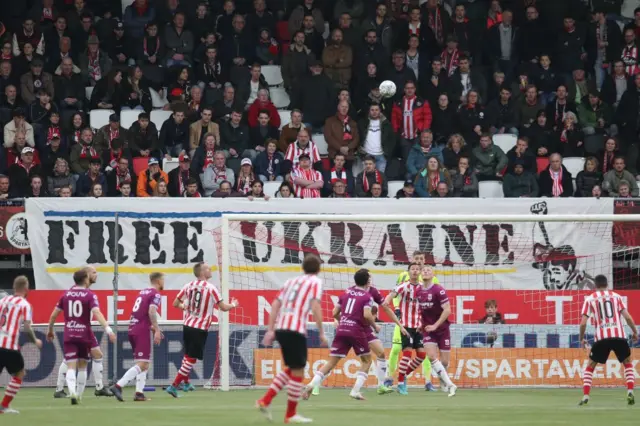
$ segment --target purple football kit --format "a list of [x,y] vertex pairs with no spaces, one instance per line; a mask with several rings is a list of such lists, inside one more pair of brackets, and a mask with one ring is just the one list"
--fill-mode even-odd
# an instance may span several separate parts
[[450,338],[450,324],[447,318],[434,332],[424,332],[424,326],[435,324],[440,317],[443,311],[442,306],[450,301],[444,288],[437,284],[432,284],[430,287],[422,288],[418,295],[418,299],[420,304],[423,340],[423,344],[437,344],[441,351],[449,351],[451,347]]
[[97,296],[90,290],[86,288],[74,286],[63,294],[59,300],[57,306],[64,314],[65,322],[63,343],[64,357],[66,361],[74,361],[78,359],[89,359],[91,349],[98,346],[97,341],[91,327],[92,310],[99,307]]
[[369,351],[367,335],[370,326],[364,318],[364,308],[373,306],[373,300],[371,295],[368,290],[355,287],[351,287],[344,292],[340,297],[338,303],[341,309],[341,314],[339,323],[336,334],[331,346],[330,351],[331,356],[340,357],[346,357],[350,349],[353,348],[356,356],[367,355]]
[[149,310],[151,306],[159,307],[161,299],[160,293],[154,288],[146,288],[140,292],[134,304],[130,320],[128,335],[129,341],[131,345],[135,361],[150,361],[152,345],[151,330],[152,325],[149,315]]

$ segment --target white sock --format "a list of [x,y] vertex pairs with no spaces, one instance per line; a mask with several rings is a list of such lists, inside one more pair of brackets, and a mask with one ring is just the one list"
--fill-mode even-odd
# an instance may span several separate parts
[[147,372],[148,371],[141,371],[136,377],[136,393],[144,393],[144,389],[146,384]]
[[312,380],[308,385],[309,387],[313,388],[320,385],[324,379],[326,377],[319,371],[317,371],[314,376]]
[[385,359],[377,359],[376,362],[376,374],[378,382],[378,386],[382,386],[384,383],[386,376],[388,367],[387,364],[387,360]]
[[68,366],[64,360],[59,367],[56,389],[57,392],[65,390],[64,389],[64,388],[66,381],[66,374],[68,370]]
[[450,378],[446,370],[440,361],[436,359],[431,361],[433,371],[435,371],[438,376],[446,385],[450,387],[454,385]]
[[82,397],[84,391],[86,386],[87,378],[87,371],[86,369],[84,370],[78,370],[77,379],[77,396]]
[[66,374],[66,382],[69,392],[71,396],[77,396],[76,375],[76,370],[75,370],[68,368]]
[[104,387],[103,382],[103,359],[93,359],[92,368],[92,374],[95,382],[96,390],[100,390]]
[[128,385],[131,381],[135,379],[137,375],[141,373],[141,371],[140,367],[136,364],[127,371],[117,383],[117,385],[121,388],[123,388]]
[[350,393],[355,394],[359,393],[363,385],[364,385],[368,375],[365,372],[359,371],[356,376],[356,380],[352,390]]

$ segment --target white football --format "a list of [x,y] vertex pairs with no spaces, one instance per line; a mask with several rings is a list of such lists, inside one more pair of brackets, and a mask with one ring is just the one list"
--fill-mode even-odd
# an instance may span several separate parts
[[379,88],[381,95],[385,98],[389,98],[395,95],[396,93],[396,86],[394,82],[389,80],[385,80],[387,81],[383,81],[380,85]]

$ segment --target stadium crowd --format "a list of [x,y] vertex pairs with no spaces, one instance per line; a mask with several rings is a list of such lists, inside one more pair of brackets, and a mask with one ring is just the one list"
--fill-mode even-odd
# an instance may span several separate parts
[[[196,0],[136,0],[123,11],[119,0],[33,0],[7,3],[0,9],[0,123],[3,127],[0,155],[0,199],[23,197],[305,197],[478,197],[483,181],[500,182],[504,197],[638,197],[640,109],[640,1],[634,0]],[[385,99],[378,87],[383,80],[394,81],[397,92]],[[265,194],[264,184],[277,185],[277,192]],[[389,182],[404,181],[390,190]]]

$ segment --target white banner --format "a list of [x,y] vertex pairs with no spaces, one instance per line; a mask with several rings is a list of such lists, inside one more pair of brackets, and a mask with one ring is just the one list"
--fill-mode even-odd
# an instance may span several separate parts
[[[193,278],[191,271],[194,262],[205,261],[218,266],[221,216],[226,213],[301,214],[300,222],[232,223],[230,248],[231,274],[230,290],[278,289],[284,280],[299,272],[304,251],[318,252],[324,261],[323,276],[328,290],[349,287],[354,272],[361,267],[371,269],[378,287],[392,288],[397,274],[405,269],[413,251],[421,249],[436,266],[436,274],[448,289],[516,289],[529,290],[583,288],[597,274],[611,275],[612,223],[543,223],[544,214],[613,214],[613,202],[605,199],[469,199],[421,200],[323,200],[273,199],[267,202],[241,199],[156,199],[86,198],[69,200],[32,198],[27,200],[26,211],[37,289],[65,289],[70,286],[72,272],[87,264],[95,265],[100,273],[96,289],[112,289],[115,240],[115,214],[119,215],[119,289],[144,289],[149,272],[160,271],[168,275],[167,289],[177,289]],[[429,214],[510,215],[531,215],[532,222],[504,223],[486,221],[462,223],[429,223]],[[388,223],[358,222],[349,223],[304,221],[304,214],[358,214],[388,215]],[[424,222],[397,222],[393,215],[424,214]]]

